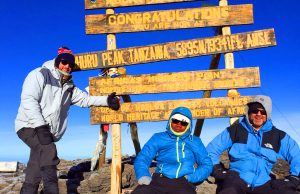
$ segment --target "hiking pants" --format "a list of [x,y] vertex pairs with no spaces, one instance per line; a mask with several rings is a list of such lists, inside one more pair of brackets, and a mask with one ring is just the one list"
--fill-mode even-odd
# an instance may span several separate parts
[[148,185],[138,185],[134,191],[133,190],[132,194],[196,194],[196,186],[190,183],[183,177],[176,179],[170,179],[166,177],[156,173],[154,173],[152,177],[152,182]]
[[272,180],[264,184],[264,185],[253,188],[249,187],[246,182],[245,182],[240,178],[238,174],[231,174],[225,178],[223,183],[222,184],[221,188],[216,189],[218,190],[217,194],[297,194],[297,192],[289,189],[282,189],[280,190],[272,188],[271,182]]
[[46,144],[41,143],[34,128],[22,128],[16,133],[19,137],[30,149],[30,155],[29,160],[27,164],[27,168],[25,170],[25,181],[22,188],[21,193],[28,194],[33,194],[37,193],[37,189],[39,184],[41,180],[43,180],[44,188],[44,194],[58,194],[58,182],[56,166],[59,162],[59,158],[57,157],[57,153],[56,146],[53,141],[48,144],[44,145]]

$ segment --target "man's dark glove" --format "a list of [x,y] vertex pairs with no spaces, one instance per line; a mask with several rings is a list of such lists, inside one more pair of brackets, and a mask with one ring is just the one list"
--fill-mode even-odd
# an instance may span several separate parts
[[50,128],[48,124],[47,125],[43,125],[35,128],[40,144],[45,145],[47,145],[53,142],[53,136],[51,132],[50,133]]
[[111,93],[108,97],[107,100],[108,107],[114,110],[118,110],[120,107],[120,105],[118,97],[116,96],[116,92]]
[[284,179],[280,179],[272,180],[271,183],[272,188],[280,190],[281,189],[290,189],[295,191],[300,189],[300,178],[296,176],[292,175],[291,175],[289,176],[288,176]]
[[222,164],[217,164],[213,166],[213,170],[212,175],[216,180],[217,181],[221,181],[225,179],[228,175],[227,171],[225,169]]

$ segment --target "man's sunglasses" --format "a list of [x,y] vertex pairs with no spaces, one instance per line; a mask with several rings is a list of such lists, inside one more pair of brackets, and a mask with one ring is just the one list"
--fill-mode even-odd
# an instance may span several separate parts
[[176,124],[180,123],[182,126],[186,126],[190,123],[183,121],[182,121],[172,118],[172,123]]
[[61,63],[64,65],[69,65],[69,67],[73,69],[75,66],[75,64],[66,60],[61,60]]
[[259,111],[261,114],[262,115],[266,115],[266,111],[265,110],[261,110],[257,109],[256,110],[252,110],[250,113],[254,114],[258,114]]

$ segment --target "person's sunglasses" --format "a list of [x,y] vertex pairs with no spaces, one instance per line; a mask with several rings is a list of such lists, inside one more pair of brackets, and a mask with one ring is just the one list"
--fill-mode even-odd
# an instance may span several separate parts
[[172,121],[172,123],[176,124],[180,123],[182,126],[186,126],[190,123],[187,122],[178,120],[173,118]]
[[266,115],[266,111],[265,110],[261,110],[257,109],[256,110],[252,110],[251,113],[254,114],[258,114],[258,111],[259,113],[260,111],[261,115]]
[[61,60],[61,63],[64,65],[69,65],[69,67],[73,69],[75,66],[75,64],[66,60]]

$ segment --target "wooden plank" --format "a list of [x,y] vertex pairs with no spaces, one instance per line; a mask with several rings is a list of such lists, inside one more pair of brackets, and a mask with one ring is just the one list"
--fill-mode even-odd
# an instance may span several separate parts
[[255,68],[245,68],[222,70],[217,70],[195,71],[172,73],[149,74],[141,75],[121,76],[116,78],[96,77],[90,78],[89,85],[89,90],[91,95],[108,95],[115,91],[118,95],[141,94],[159,93],[168,92],[183,92],[188,91],[211,90],[234,88],[239,88],[260,87],[259,67]]
[[183,58],[200,56],[246,50],[267,47],[276,45],[274,29],[266,29],[264,30],[254,31],[245,33],[241,33],[224,36],[218,36],[207,38],[195,39],[157,44],[145,46],[120,49],[97,52],[80,53],[75,55],[76,62],[77,66],[74,71],[113,67],[138,64],[149,63],[157,61],[161,61],[179,59]]
[[125,32],[130,32],[151,31],[158,30],[177,29],[194,28],[214,26],[234,25],[249,24],[253,23],[253,15],[252,4],[245,4],[246,5],[223,6],[225,7],[216,6],[212,7],[192,8],[185,9],[165,10],[146,12],[137,12],[118,14],[106,14],[86,15],[85,19],[86,27],[86,34],[118,33]]
[[112,123],[112,155],[111,174],[111,192],[109,193],[116,194],[121,194],[121,182],[122,174],[122,163],[121,159],[122,157],[121,138],[121,126],[118,122],[118,124],[114,123],[113,125]]
[[15,172],[17,171],[18,163],[19,162],[0,162],[0,172]]
[[[122,193],[121,192],[121,159],[122,155],[121,144],[121,127],[120,123],[115,123],[115,121],[112,125],[112,154],[111,175],[111,193],[118,194]],[[108,34],[107,37],[107,50],[109,50],[116,49],[116,38],[115,34]],[[106,12],[108,14],[114,14],[114,10],[112,9],[107,9]]]
[[[194,135],[199,137],[201,134],[201,133],[205,119],[197,119],[194,129]],[[212,58],[210,65],[210,68],[208,69],[218,69],[219,63],[220,62],[221,54],[215,54],[217,55],[213,55]],[[207,90],[203,92],[202,97],[203,98],[210,98],[212,93],[212,90]],[[218,28],[217,30],[219,34],[220,33],[220,29],[222,28]]]
[[[116,38],[115,34],[107,34],[107,50],[111,50],[116,49]],[[107,136],[107,132],[104,131],[104,124],[101,124],[100,129],[100,137],[103,141],[103,145],[104,143],[106,146]],[[105,163],[106,159],[106,147],[104,147],[103,154],[102,153],[99,157],[99,163],[98,161],[99,166],[99,170],[101,165],[102,167]],[[106,9],[106,14],[113,14],[115,13],[113,9]],[[119,185],[116,185],[116,187],[119,187]],[[114,184],[111,185],[115,185],[115,182]],[[111,180],[113,180],[112,178]]]
[[200,1],[204,1],[202,0],[85,0],[85,9],[89,9],[108,8],[118,7],[137,6],[143,5],[160,4],[170,3],[181,2]]
[[[228,53],[225,53],[224,55],[225,63],[225,67],[226,69],[230,69],[234,68],[234,57],[232,52]],[[225,26],[223,27],[222,28],[222,34],[225,35],[231,35],[231,30],[230,26]],[[230,88],[232,89],[228,90],[227,96],[229,96],[233,94],[237,96],[241,96],[240,95],[237,91],[237,90]],[[226,0],[220,0],[219,3],[220,6],[228,6],[228,1]],[[238,118],[236,117],[234,118],[230,118],[230,124],[233,124]]]
[[247,96],[243,97],[239,97],[233,98],[228,97],[218,98],[205,98],[199,99],[177,100],[162,101],[148,102],[124,103],[122,104],[120,109],[117,111],[112,110],[106,107],[91,107],[91,124],[106,123],[114,123],[119,122],[124,123],[148,121],[159,121],[168,120],[170,114],[173,109],[179,106],[185,106],[189,108],[192,112],[194,119],[214,118],[231,117],[240,116],[245,114],[245,106],[254,96]]

